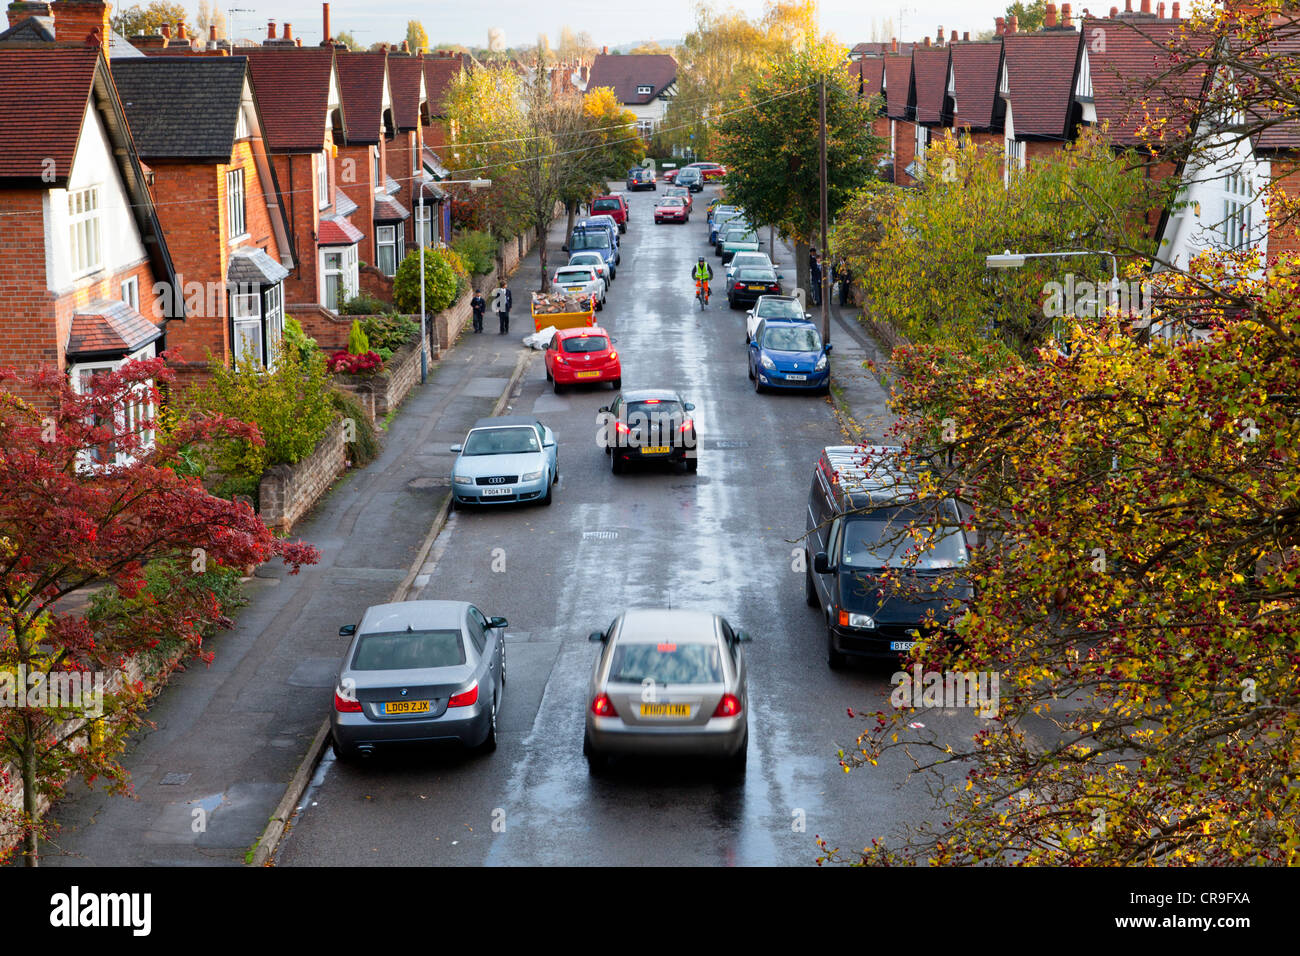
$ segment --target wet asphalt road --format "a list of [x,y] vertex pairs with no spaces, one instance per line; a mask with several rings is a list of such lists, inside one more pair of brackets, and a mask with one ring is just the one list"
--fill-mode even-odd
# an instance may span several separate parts
[[[418,753],[378,757],[357,767],[340,765],[327,755],[277,857],[277,865],[728,865],[810,864],[818,854],[815,834],[849,851],[894,833],[900,823],[935,815],[924,781],[905,779],[910,762],[898,751],[875,767],[844,774],[835,756],[865,726],[845,713],[887,707],[892,667],[856,667],[839,674],[827,668],[821,615],[804,603],[802,571],[794,566],[813,466],[822,446],[843,442],[830,405],[822,396],[755,395],[746,374],[742,311],[730,312],[721,294],[701,314],[687,274],[699,253],[707,252],[720,288],[722,269],[705,244],[703,208],[713,189],[700,194],[690,224],[654,226],[651,211],[657,193],[630,193],[631,221],[607,306],[597,319],[616,338],[627,386],[677,386],[694,404],[702,451],[697,475],[661,470],[614,475],[596,442],[597,410],[613,398],[607,385],[552,394],[538,353],[510,410],[535,414],[558,433],[561,480],[552,506],[454,513],[435,545],[436,568],[419,597],[475,601],[486,614],[507,616],[508,682],[500,715],[500,747],[492,756]],[[589,777],[581,749],[586,684],[598,649],[586,639],[626,607],[670,606],[712,609],[749,631],[750,752],[744,782],[731,782],[708,765],[668,761],[623,761],[598,780]],[[931,732],[969,735],[975,720],[968,713],[922,717]]]

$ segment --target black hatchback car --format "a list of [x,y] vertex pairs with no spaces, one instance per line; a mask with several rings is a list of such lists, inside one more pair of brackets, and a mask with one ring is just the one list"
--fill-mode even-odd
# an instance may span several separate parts
[[[898,457],[899,449],[886,446],[835,446],[824,449],[813,476],[807,510],[806,563],[806,599],[809,606],[821,609],[826,623],[828,665],[837,670],[852,656],[894,660],[911,650],[917,640],[933,632],[945,638],[952,636],[953,601],[969,602],[973,589],[961,572],[969,557],[956,501],[945,501],[938,507],[907,501],[912,487]],[[883,581],[886,569],[898,580]]]
[[622,392],[611,405],[600,408],[599,440],[611,460],[611,469],[615,474],[623,472],[628,465],[637,462],[667,461],[694,473],[698,467],[697,447],[698,437],[691,412],[696,407],[674,390],[658,389],[639,389]]

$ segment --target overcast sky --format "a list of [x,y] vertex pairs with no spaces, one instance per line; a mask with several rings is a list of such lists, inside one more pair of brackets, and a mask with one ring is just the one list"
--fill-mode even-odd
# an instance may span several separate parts
[[[476,2],[452,0],[380,6],[372,0],[331,0],[332,31],[350,31],[361,44],[402,39],[408,18],[421,20],[433,43],[459,43],[469,46],[486,46],[489,27],[501,27],[509,46],[532,45],[544,31],[554,43],[563,24],[589,33],[597,44],[616,46],[640,40],[680,38],[691,30],[694,0],[480,0]],[[871,39],[873,27],[883,27],[886,19],[902,25],[900,40],[932,35],[941,24],[947,33],[988,30],[1007,4],[996,0],[940,0],[909,5],[878,0],[822,0],[821,26],[847,44]],[[305,43],[319,43],[322,30],[322,3],[303,0],[245,0],[237,6],[224,7],[237,37],[264,38],[267,19],[289,22]],[[728,5],[756,18],[763,11],[763,0],[738,0]],[[197,9],[197,2],[187,2],[192,11]]]

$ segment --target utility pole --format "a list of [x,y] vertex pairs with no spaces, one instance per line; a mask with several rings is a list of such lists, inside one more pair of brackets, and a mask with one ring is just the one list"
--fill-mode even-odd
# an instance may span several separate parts
[[828,235],[828,205],[827,150],[826,83],[824,73],[819,80],[819,155],[820,177],[820,250],[821,279],[819,293],[822,312],[822,335],[824,344],[830,342],[830,322],[827,248]]

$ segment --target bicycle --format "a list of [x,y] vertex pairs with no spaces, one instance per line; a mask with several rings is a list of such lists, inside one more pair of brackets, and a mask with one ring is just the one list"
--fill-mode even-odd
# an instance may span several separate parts
[[697,287],[696,297],[700,304],[701,311],[707,307],[708,298],[710,293],[708,287],[707,280],[696,279],[696,289]]

